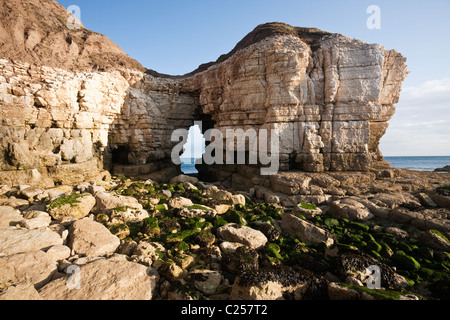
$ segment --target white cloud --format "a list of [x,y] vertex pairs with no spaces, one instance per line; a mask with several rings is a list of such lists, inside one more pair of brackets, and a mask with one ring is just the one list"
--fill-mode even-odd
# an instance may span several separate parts
[[397,106],[396,114],[390,122],[390,126],[385,136],[382,138],[380,146],[382,153],[386,156],[417,156],[450,155],[450,78],[445,78],[425,82],[417,86],[405,87],[402,92],[400,101]]

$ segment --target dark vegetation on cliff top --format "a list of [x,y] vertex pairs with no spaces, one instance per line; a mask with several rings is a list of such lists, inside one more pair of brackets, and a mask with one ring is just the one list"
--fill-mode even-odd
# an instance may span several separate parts
[[232,51],[219,57],[217,61],[206,63],[201,65],[194,71],[182,76],[172,76],[159,73],[153,70],[147,70],[146,73],[156,77],[166,77],[175,79],[178,78],[185,78],[206,70],[215,64],[223,62],[235,54],[240,50],[244,49],[269,37],[280,35],[290,35],[298,37],[310,46],[313,51],[317,49],[319,40],[324,36],[329,35],[331,33],[314,28],[310,28],[294,27],[284,23],[276,22],[272,22],[259,25],[252,31],[248,34],[236,45]]

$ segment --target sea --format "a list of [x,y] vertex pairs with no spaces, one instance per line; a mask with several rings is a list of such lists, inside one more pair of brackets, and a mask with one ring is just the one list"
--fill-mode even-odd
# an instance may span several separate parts
[[181,158],[182,163],[181,165],[181,169],[184,174],[198,174],[198,170],[195,167],[195,163],[197,159],[193,158]]
[[[400,156],[396,157],[383,157],[386,161],[390,162],[392,167],[412,170],[421,171],[433,171],[438,168],[442,168],[450,164],[450,156]],[[197,174],[198,172],[195,167],[195,163],[196,159],[192,158],[182,158],[182,163],[181,167],[182,171],[186,174]]]
[[383,157],[386,161],[390,162],[392,167],[412,170],[419,171],[433,171],[438,168],[442,168],[450,164],[450,156],[400,156],[396,157]]

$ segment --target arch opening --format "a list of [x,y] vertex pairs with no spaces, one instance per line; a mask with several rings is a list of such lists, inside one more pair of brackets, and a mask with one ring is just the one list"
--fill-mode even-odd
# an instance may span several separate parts
[[183,148],[184,151],[180,158],[182,162],[181,166],[181,170],[184,174],[189,175],[197,175],[198,171],[196,168],[196,164],[197,160],[201,160],[204,153],[206,144],[201,128],[197,124],[190,127],[188,136],[187,141]]

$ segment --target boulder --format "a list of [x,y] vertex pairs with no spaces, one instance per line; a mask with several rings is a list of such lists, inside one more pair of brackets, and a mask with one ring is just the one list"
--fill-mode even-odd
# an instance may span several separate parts
[[[51,201],[55,200],[60,197],[72,194],[73,190],[73,186],[61,185],[53,188],[46,189],[45,192],[50,200]],[[86,193],[84,190],[82,193]]]
[[198,182],[198,178],[186,175],[178,175],[170,180],[170,184],[176,184],[188,182],[192,184],[196,184]]
[[146,210],[142,209],[138,209],[126,207],[118,207],[114,209],[113,210],[111,214],[111,218],[117,218],[124,222],[138,222],[143,220],[149,216],[149,214]]
[[342,217],[347,219],[363,221],[368,220],[374,217],[374,215],[364,205],[357,201],[349,198],[344,199],[335,201],[330,204],[330,210]]
[[224,200],[222,199],[231,200],[233,196],[234,195],[230,192],[222,189],[220,189],[216,186],[212,185],[208,187],[205,192],[205,195],[215,200]]
[[15,208],[19,208],[25,206],[27,206],[31,203],[27,200],[23,199],[18,199],[14,197],[9,197],[11,198],[4,198],[0,199],[0,205],[5,206],[9,206]]
[[134,208],[139,210],[143,209],[142,205],[140,204],[136,198],[127,196],[122,196],[111,193],[99,191],[94,194],[96,202],[93,211],[98,212],[110,211],[119,207],[125,207]]
[[195,288],[207,296],[215,294],[217,290],[223,279],[223,277],[221,273],[217,271],[207,270],[195,270],[188,273],[187,280],[188,282],[192,283]]
[[448,166],[444,166],[443,168],[438,168],[433,171],[438,172],[450,172],[450,165],[446,165]]
[[413,220],[418,219],[422,219],[423,217],[422,213],[412,211],[406,208],[399,206],[392,210],[389,216],[389,219],[395,222],[404,224],[408,224],[412,222]]
[[56,245],[47,250],[46,255],[53,261],[62,261],[65,259],[69,258],[71,254],[71,252],[70,248],[64,245]]
[[380,269],[380,275],[381,277],[380,282],[382,288],[398,290],[409,287],[408,282],[400,275],[395,272],[394,269],[371,256],[362,252],[355,250],[340,249],[336,260],[338,273],[343,278],[351,277],[360,281],[364,284],[367,284],[368,276],[371,274],[366,270],[371,266],[378,266]]
[[57,220],[72,220],[81,219],[87,216],[93,208],[96,202],[95,198],[91,194],[85,193],[87,194],[72,194],[67,196],[63,196],[58,198],[54,200],[47,206],[47,210],[52,217]]
[[268,241],[265,235],[260,231],[244,226],[234,223],[230,223],[217,229],[217,234],[222,240],[232,242],[238,242],[243,244],[253,249],[258,249],[265,245]]
[[[264,268],[257,271],[245,272],[237,277],[232,287],[230,296],[232,300],[245,300],[249,301],[258,300],[280,300],[291,299],[300,300],[306,297],[309,285],[306,276],[299,270],[289,267],[272,267],[270,268]],[[318,292],[320,292],[320,281],[316,281]]]
[[236,252],[237,248],[244,246],[242,243],[224,241],[220,243],[219,247],[223,253],[228,254],[230,254]]
[[217,211],[214,209],[207,206],[201,205],[192,205],[194,206],[184,207],[178,212],[179,217],[189,218],[193,218],[198,217],[205,216],[209,218],[213,218],[217,215]]
[[30,211],[25,213],[25,215],[26,219],[21,220],[19,223],[20,226],[24,228],[31,229],[35,229],[47,227],[49,226],[52,220],[49,214],[45,212],[39,211]]
[[39,291],[40,296],[46,300],[152,300],[159,278],[158,273],[153,269],[137,263],[129,262],[123,259],[100,259],[80,267],[79,272],[79,289],[71,289],[67,284],[67,277],[60,278],[49,283]]
[[292,214],[286,213],[283,216],[281,223],[281,227],[284,232],[292,236],[296,237],[301,241],[307,244],[311,244],[320,243],[324,242],[328,247],[334,244],[336,240],[333,234],[326,230],[316,226],[315,225]]
[[110,255],[114,253],[120,244],[119,238],[113,235],[104,225],[86,218],[73,222],[69,230],[69,247],[77,254],[89,257],[96,257]]
[[389,210],[379,206],[367,199],[361,198],[359,198],[358,201],[359,202],[370,210],[371,213],[377,217],[385,219],[388,219],[389,215]]
[[308,189],[311,181],[311,177],[303,176],[294,176],[287,173],[278,173],[280,174],[270,176],[271,187],[274,192],[278,192],[289,195],[296,195],[305,190]]
[[237,205],[239,204],[245,206],[246,202],[245,196],[241,194],[236,194],[231,196],[231,202],[233,205]]
[[433,208],[438,207],[438,206],[427,194],[423,193],[420,193],[416,194],[417,199],[418,198],[422,205]]
[[424,243],[429,245],[434,248],[438,250],[443,250],[449,252],[450,250],[450,242],[445,235],[444,235],[438,231],[434,230],[427,230],[429,231],[422,232],[420,235],[420,240]]
[[302,215],[309,219],[322,214],[322,210],[318,207],[316,205],[312,205],[308,203],[302,202],[301,202],[294,206],[293,213],[297,215]]
[[179,278],[183,276],[184,274],[183,269],[175,263],[172,261],[165,261],[159,266],[158,270],[159,274],[170,280],[174,280]]
[[148,258],[154,261],[158,260],[160,257],[160,253],[164,254],[166,250],[160,243],[155,242],[151,242],[141,241],[134,249],[132,254],[141,257]]
[[225,204],[219,204],[214,206],[214,210],[218,213],[217,214],[221,215],[226,213],[231,207],[231,205]]
[[328,293],[330,300],[374,300],[374,297],[364,292],[355,290],[347,287],[341,284],[333,282],[330,282],[328,286]]
[[44,190],[41,188],[37,186],[32,186],[19,191],[19,195],[29,200],[33,200],[33,198],[40,194],[44,193]]
[[407,204],[410,207],[420,207],[421,205],[417,198],[408,193],[378,193],[370,200],[375,204],[382,207],[386,207],[390,209],[394,209],[399,206]]
[[402,229],[395,227],[394,227],[390,226],[392,227],[387,227],[383,230],[387,233],[394,235],[396,238],[401,239],[406,239],[409,237],[409,233],[406,231]]
[[222,270],[229,272],[236,275],[242,274],[243,272],[256,271],[259,269],[259,255],[257,251],[246,246],[241,246],[236,248],[235,251],[224,255],[221,261]]
[[169,200],[169,206],[176,209],[181,209],[185,207],[193,206],[194,204],[190,199],[182,197],[174,197]]
[[450,234],[450,220],[448,219],[430,219],[427,217],[423,218],[418,218],[411,221],[411,226],[415,227],[421,230],[437,230],[446,234]]

